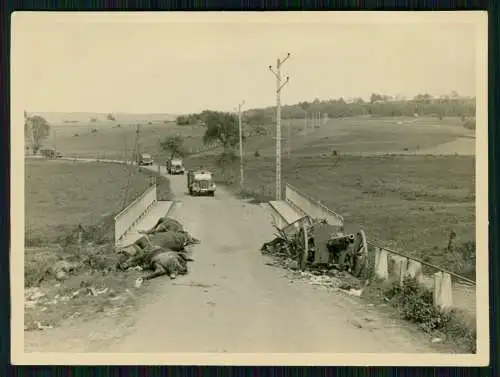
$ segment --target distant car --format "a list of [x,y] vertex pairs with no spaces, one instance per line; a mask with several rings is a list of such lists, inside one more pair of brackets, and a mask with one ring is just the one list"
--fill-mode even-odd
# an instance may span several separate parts
[[176,158],[171,159],[167,160],[166,165],[167,170],[168,174],[184,174],[185,172],[185,168],[183,167],[183,163],[182,159]]
[[139,156],[138,161],[138,165],[142,166],[147,165],[153,165],[153,160],[151,155],[147,153],[141,153]]
[[59,158],[63,157],[62,153],[61,152],[57,152],[55,156],[57,157],[55,158]]

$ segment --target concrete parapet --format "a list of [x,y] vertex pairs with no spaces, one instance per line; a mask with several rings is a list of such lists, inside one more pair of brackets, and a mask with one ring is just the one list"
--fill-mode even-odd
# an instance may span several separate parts
[[381,248],[376,247],[375,250],[375,270],[374,272],[376,279],[381,280],[387,280],[389,276],[388,271],[388,255],[387,251]]
[[422,284],[423,282],[423,278],[422,265],[420,262],[413,260],[409,260],[407,268],[407,276],[416,279],[416,280],[418,284]]
[[407,275],[408,265],[408,259],[405,258],[399,261],[399,282],[400,286],[403,286],[404,282],[405,279]]
[[450,310],[452,306],[452,290],[451,275],[440,271],[434,274],[434,306],[442,312],[446,312]]

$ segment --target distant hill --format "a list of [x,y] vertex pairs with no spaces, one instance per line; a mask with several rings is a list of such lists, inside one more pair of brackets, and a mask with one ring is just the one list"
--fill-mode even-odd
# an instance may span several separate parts
[[[29,114],[36,114],[41,116],[47,120],[51,124],[55,124],[88,123],[95,118],[97,123],[111,123],[107,118],[108,113],[78,112],[29,112]],[[138,114],[128,113],[113,113],[117,123],[131,123],[156,122],[174,121],[177,115],[164,113]]]

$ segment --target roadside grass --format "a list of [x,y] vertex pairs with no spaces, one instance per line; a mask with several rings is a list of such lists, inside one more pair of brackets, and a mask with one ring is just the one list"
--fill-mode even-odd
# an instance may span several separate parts
[[[126,203],[130,203],[146,189],[149,184],[148,177],[157,175],[145,169],[140,170],[134,166],[95,162],[89,163],[55,160],[45,160],[25,159],[25,240],[26,246],[40,245],[59,241],[62,235],[67,234],[79,224],[87,225],[109,223],[111,218],[122,209],[130,174],[130,183]],[[158,193],[160,199],[171,197],[169,184],[167,179],[161,178]],[[114,230],[108,226],[107,231],[108,236],[112,236]]]
[[[54,245],[41,247],[25,249],[25,314],[24,318],[26,331],[43,330],[43,326],[56,327],[67,321],[88,321],[98,316],[109,315],[122,315],[122,310],[134,305],[136,301],[134,282],[136,278],[140,276],[140,272],[134,271],[114,271],[113,266],[115,259],[112,250],[101,251],[100,263],[89,265],[89,258],[93,254],[96,258],[95,251],[90,246],[80,247],[72,246],[63,248]],[[79,266],[77,270],[67,276],[63,281],[59,281],[48,275],[40,283],[38,279],[48,266],[62,260],[77,262]]]
[[[26,213],[27,231],[25,235],[24,268],[25,302],[25,331],[42,330],[46,326],[59,326],[63,321],[84,320],[103,315],[124,316],[122,309],[135,305],[134,281],[141,274],[136,271],[116,271],[118,257],[114,245],[113,216],[122,209],[126,186],[131,172],[130,189],[126,205],[131,202],[149,186],[150,179],[159,176],[154,172],[132,166],[104,163],[90,163],[26,159]],[[158,200],[172,199],[168,178],[160,177],[158,189]],[[55,267],[68,264],[72,265],[72,269],[62,268],[56,271],[64,271],[63,277],[56,274]]]

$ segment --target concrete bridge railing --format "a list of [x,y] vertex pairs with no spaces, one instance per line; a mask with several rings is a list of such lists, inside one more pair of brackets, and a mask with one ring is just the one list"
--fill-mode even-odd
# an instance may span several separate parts
[[323,218],[327,220],[329,224],[337,226],[343,231],[344,221],[343,217],[324,205],[318,200],[312,197],[289,184],[285,184],[285,201],[293,208],[302,215],[307,215],[313,218]]
[[128,231],[138,223],[157,202],[157,185],[153,185],[147,189],[137,198],[114,217],[115,239],[115,245],[125,236]]

